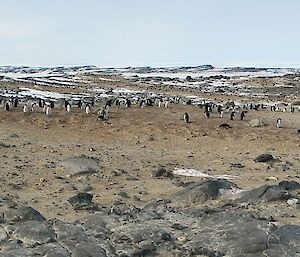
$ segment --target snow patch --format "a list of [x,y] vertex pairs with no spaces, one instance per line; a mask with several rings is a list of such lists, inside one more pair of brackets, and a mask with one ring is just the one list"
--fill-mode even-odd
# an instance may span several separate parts
[[221,179],[232,180],[236,178],[238,176],[230,175],[225,175],[227,174],[219,175],[212,175],[205,173],[202,171],[194,169],[176,169],[172,172],[176,175],[184,176],[197,177],[210,178],[217,179]]

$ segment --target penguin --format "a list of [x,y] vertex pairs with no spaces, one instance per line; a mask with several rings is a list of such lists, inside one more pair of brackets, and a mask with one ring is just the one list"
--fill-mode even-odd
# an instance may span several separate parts
[[141,100],[140,105],[141,108],[145,108],[146,106],[146,102],[143,98],[143,100]]
[[161,108],[163,103],[163,100],[161,98],[158,103],[158,107]]
[[240,120],[244,120],[245,116],[245,111],[242,111],[240,116]]
[[189,123],[189,115],[186,111],[183,116],[184,121],[185,123]]
[[128,109],[131,105],[131,101],[128,99],[126,99],[126,106]]
[[82,107],[82,102],[83,101],[79,100],[77,106],[77,107],[81,109]]
[[50,101],[50,108],[53,109],[54,109],[54,102],[52,101]]
[[38,104],[40,108],[43,108],[44,106],[44,100],[43,99],[39,99]]
[[23,114],[28,113],[29,109],[28,111],[28,105],[26,103],[23,108],[23,113],[25,113]]
[[36,104],[37,103],[32,103],[31,108],[31,112],[34,112],[34,107]]
[[208,109],[204,112],[206,118],[209,118],[210,117],[210,113]]
[[222,110],[222,106],[220,105],[218,105],[217,108],[217,112],[221,115]]
[[230,119],[231,120],[233,120],[235,116],[235,112],[231,112]]
[[51,108],[52,110],[51,106],[47,106],[45,112],[45,113],[48,117],[51,113]]
[[107,114],[105,109],[102,109],[101,111],[100,109],[98,113],[99,115],[97,119],[100,120],[106,120],[107,118]]
[[5,106],[5,110],[8,111],[10,110],[10,107],[8,102],[6,102]]
[[168,99],[165,103],[164,107],[167,109],[169,104],[169,103]]
[[88,105],[86,105],[85,109],[85,113],[88,114],[90,113],[90,106]]
[[223,128],[226,129],[233,128],[228,124],[224,123],[220,125],[219,124],[219,128]]
[[43,113],[46,114],[46,110],[48,106],[44,104],[43,107]]
[[71,111],[71,107],[69,103],[66,105],[66,111],[69,112]]
[[224,113],[223,110],[220,112],[220,118],[223,118]]
[[67,111],[69,111],[67,109],[69,104],[68,100],[65,100],[64,103],[66,112]]
[[15,98],[14,99],[13,103],[15,108],[19,107],[18,106],[19,101],[17,97]]
[[281,128],[281,124],[282,122],[281,118],[278,118],[276,122],[276,126],[277,128]]

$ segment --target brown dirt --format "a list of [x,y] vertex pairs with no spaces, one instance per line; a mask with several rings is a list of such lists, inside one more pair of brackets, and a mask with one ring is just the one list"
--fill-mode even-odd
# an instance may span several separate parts
[[[215,114],[209,120],[204,117],[202,110],[196,107],[177,105],[167,109],[152,107],[143,109],[136,107],[125,109],[112,108],[108,122],[104,123],[96,120],[97,114],[85,115],[82,110],[73,110],[68,114],[61,110],[55,110],[49,118],[40,112],[24,115],[20,109],[9,112],[0,111],[0,142],[17,146],[8,148],[0,147],[1,195],[10,195],[19,202],[36,208],[48,218],[61,216],[70,221],[79,217],[81,213],[74,212],[67,199],[87,185],[92,185],[95,203],[111,203],[120,198],[117,193],[124,190],[131,197],[122,201],[142,205],[149,200],[166,197],[179,189],[169,179],[155,179],[151,177],[151,172],[162,164],[172,171],[176,167],[192,168],[207,170],[212,174],[228,174],[237,176],[234,182],[243,188],[251,188],[268,183],[272,184],[277,182],[267,177],[274,177],[278,179],[293,179],[299,182],[300,162],[300,137],[296,132],[300,127],[300,113],[273,113],[266,111],[248,112],[246,121],[230,121],[227,114],[222,120]],[[100,159],[101,173],[93,175],[69,178],[65,170],[47,167],[46,163],[55,162],[71,156],[77,156],[83,154]],[[266,152],[272,153],[279,161],[273,165],[262,163],[256,163],[252,160],[258,155]],[[126,180],[122,177],[111,177],[111,171],[115,169],[123,169],[136,175],[138,180]],[[248,120],[262,116],[269,126],[254,129],[248,125]],[[186,111],[191,115],[191,124],[185,124],[182,119],[182,114]],[[275,126],[275,120],[280,116],[283,121],[284,128],[278,130]],[[283,171],[281,165],[287,161],[291,162],[292,166],[289,171]],[[218,127],[223,122],[230,124],[233,128],[226,130]],[[231,168],[230,163],[242,163],[246,168]],[[133,195],[138,196],[142,201],[135,202]],[[196,180],[199,178],[187,178],[187,180]],[[10,136],[17,133],[18,138]]]

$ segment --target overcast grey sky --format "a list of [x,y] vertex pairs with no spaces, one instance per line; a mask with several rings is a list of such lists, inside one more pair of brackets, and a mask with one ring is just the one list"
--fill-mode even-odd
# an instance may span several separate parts
[[145,66],[167,66],[212,64],[216,66],[263,66],[300,67],[300,17],[300,0],[294,0],[8,0],[0,0],[1,13],[0,18],[0,65],[27,65],[40,66],[93,64],[104,67]]

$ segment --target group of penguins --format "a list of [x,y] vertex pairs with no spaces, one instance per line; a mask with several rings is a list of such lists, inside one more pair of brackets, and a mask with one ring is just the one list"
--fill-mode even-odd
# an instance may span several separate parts
[[[25,113],[34,112],[37,106],[41,108],[43,108],[43,112],[47,115],[50,115],[52,110],[54,107],[54,102],[50,100],[50,101],[47,102],[43,99],[39,99],[38,102],[34,102],[31,104],[25,103],[23,107],[23,112]],[[6,111],[10,111],[12,107],[13,108],[17,108],[18,107],[20,103],[18,98],[16,97],[14,97],[4,103],[4,108]],[[0,102],[1,103],[2,99]]]
[[[258,110],[259,108],[263,109],[265,108],[264,105],[254,105],[250,104],[248,105],[244,105],[243,107],[244,111],[243,109],[240,113],[240,120],[242,121],[244,120],[246,116],[247,110]],[[210,118],[212,110],[212,108],[209,104],[205,104],[200,107],[203,107],[204,105],[204,114],[206,118]],[[216,108],[217,113],[219,114],[220,118],[223,118],[224,116],[224,111],[222,106],[221,105],[217,105]],[[185,123],[190,123],[190,117],[188,113],[186,111],[183,115],[183,119]],[[276,126],[277,128],[281,128],[282,126],[282,119],[280,118],[279,117],[276,121]],[[234,120],[236,113],[233,109],[230,114],[230,120]],[[271,106],[271,110],[273,111],[273,106]]]
[[[211,107],[210,107],[207,105],[205,105],[205,109],[204,114],[206,118],[210,118],[211,114]],[[222,118],[224,117],[224,113],[223,109],[221,105],[220,104],[217,108],[217,111],[221,119]],[[190,121],[190,117],[188,113],[186,111],[183,116],[183,119],[185,123],[189,123]],[[247,111],[243,110],[240,114],[240,120],[244,120],[246,116]],[[235,116],[236,116],[236,112],[235,111],[231,111],[230,116],[230,120],[234,120]]]
[[[31,112],[35,112],[35,111],[38,107],[42,109],[44,114],[48,116],[53,112],[51,111],[55,108],[55,104],[53,100],[47,100],[47,101],[41,98],[33,100],[29,100],[24,104],[22,109],[24,114],[30,113]],[[11,109],[19,107],[21,103],[18,97],[14,97],[7,100],[9,101],[4,101],[4,106],[5,111],[10,111]],[[110,106],[111,108],[112,102],[113,101],[109,100],[108,100],[105,105],[98,110],[98,119],[105,120],[107,119],[108,115],[108,110]],[[84,109],[84,110],[86,114],[90,114],[91,112],[91,107],[94,106],[94,101],[87,103],[81,100],[80,100],[76,102],[76,107],[80,109]],[[64,107],[66,111],[67,112],[71,112],[71,104],[68,100],[64,100]],[[2,99],[0,97],[0,104],[2,103]]]
[[[183,102],[181,98],[176,96],[177,97],[163,98],[140,98],[136,100],[125,98],[120,98],[108,99],[104,105],[97,111],[98,116],[97,119],[100,120],[108,120],[109,109],[114,105],[119,108],[124,107],[128,108],[133,105],[138,105],[142,108],[149,106],[154,106],[168,108],[170,104],[177,104],[182,103],[186,105],[190,105],[192,103],[188,101]],[[234,120],[236,114],[235,110],[242,108],[242,110],[240,113],[240,120],[244,120],[248,110],[255,110],[264,109],[268,107],[262,104],[252,104],[252,103],[241,106],[236,106],[234,102],[230,102],[223,106],[223,105],[203,101],[202,103],[198,105],[200,108],[204,109],[204,114],[206,118],[210,118],[211,114],[214,110],[219,114],[220,118],[224,117],[224,108],[228,111],[230,111],[230,120]],[[38,107],[43,108],[43,113],[46,115],[50,115],[55,106],[54,101],[50,100],[45,101],[44,99],[40,98],[31,102],[27,101],[22,108],[24,113],[34,112],[35,108]],[[95,106],[94,99],[90,100],[92,101],[86,102],[82,100],[77,100],[75,106],[76,107],[84,110],[86,114],[91,113],[91,107]],[[20,103],[18,97],[13,97],[4,102],[4,108],[7,112],[11,110],[9,109],[18,107]],[[71,108],[74,107],[74,102],[71,106],[71,100],[64,99],[64,107],[66,112],[71,112]],[[183,116],[184,123],[190,123],[190,116],[186,111]],[[279,129],[282,125],[282,121],[279,117],[276,122],[276,125]],[[271,111],[278,111],[278,107],[274,106],[271,106]],[[0,104],[2,103],[2,99],[0,97]]]

